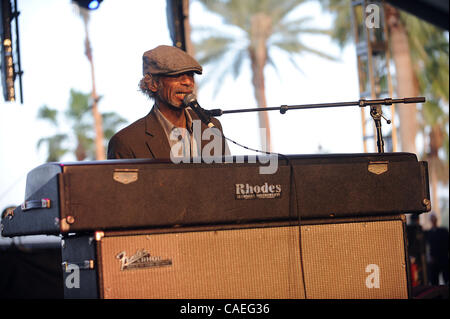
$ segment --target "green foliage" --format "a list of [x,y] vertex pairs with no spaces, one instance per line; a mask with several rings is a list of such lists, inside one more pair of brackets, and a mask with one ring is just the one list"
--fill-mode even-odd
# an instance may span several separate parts
[[352,25],[352,21],[351,0],[318,0],[322,7],[324,11],[331,12],[334,16],[333,29],[332,27],[331,37],[342,47],[354,41]]
[[[448,107],[449,95],[449,45],[448,34],[442,30],[407,13],[402,13],[401,18],[407,27],[414,69],[418,80],[419,89],[422,95],[426,96],[426,101],[423,105],[421,111],[422,129],[427,136],[428,140],[428,149],[424,150],[423,158],[427,160],[440,154],[443,161],[437,165],[442,166],[440,171],[445,173],[446,177],[440,181],[447,183],[448,179],[449,151],[448,147],[449,143],[448,127],[449,121]],[[444,152],[439,152],[440,148]]]
[[44,143],[48,145],[48,151],[47,162],[55,162],[57,161],[69,151],[68,149],[63,147],[62,144],[67,140],[68,136],[65,134],[57,134],[52,136],[39,139],[37,145],[38,149]]
[[113,112],[107,112],[102,114],[103,125],[104,137],[108,142],[117,131],[117,128],[126,123],[126,120],[118,115],[117,113]]
[[299,5],[307,1],[308,0],[244,0],[246,1],[239,0],[219,1],[203,0],[199,0],[208,10],[221,16],[225,24],[236,26],[245,31],[246,32],[250,32],[250,17],[257,13],[265,13],[271,16],[274,25],[278,24],[294,9]]
[[[401,21],[405,26],[409,41],[411,57],[413,61],[413,67],[416,75],[420,94],[426,97],[427,102],[422,105],[421,113],[422,127],[424,132],[436,131],[437,125],[442,134],[443,141],[438,145],[442,145],[444,152],[442,153],[447,166],[449,161],[448,122],[449,80],[449,44],[448,33],[410,14],[400,11],[400,17]],[[324,10],[333,14],[334,25],[332,37],[342,47],[354,41],[353,35],[351,9],[351,0],[318,0]]]
[[38,111],[38,118],[43,119],[45,119],[52,123],[52,124],[57,126],[57,110],[50,109],[47,105],[43,105]]
[[[288,60],[300,71],[299,67],[294,59],[295,55],[306,53],[314,54],[327,59],[336,59],[326,53],[317,50],[301,42],[300,35],[305,34],[330,35],[330,30],[309,27],[310,18],[303,17],[291,19],[289,15],[296,8],[308,0],[227,0],[220,1],[198,0],[211,12],[220,16],[228,31],[211,27],[193,27],[195,38],[200,36],[200,40],[194,40],[196,56],[201,65],[211,64],[215,66],[214,76],[218,79],[214,94],[217,93],[222,78],[230,74],[236,79],[239,75],[246,59],[251,59],[250,48],[255,46],[255,40],[251,33],[251,19],[258,14],[264,14],[271,22],[270,32],[265,40],[265,50],[267,54],[267,63],[276,70],[277,68],[271,55],[274,48],[288,55]],[[206,75],[202,81],[210,80]]]
[[[45,143],[48,147],[48,153],[47,162],[53,162],[60,161],[62,157],[68,153],[73,153],[78,161],[87,159],[91,160],[95,160],[94,127],[94,123],[91,110],[91,95],[87,94],[71,89],[68,109],[61,114],[65,117],[60,119],[58,110],[52,109],[45,105],[40,108],[38,112],[38,118],[44,120],[48,121],[58,128],[61,123],[69,123],[73,132],[67,133],[58,133],[52,136],[41,138],[36,145],[39,149]],[[115,112],[102,113],[105,144],[114,135],[118,127],[127,121]]]
[[81,92],[76,91],[72,88],[70,92],[69,108],[66,112],[66,117],[77,121],[81,121],[84,116],[90,109],[90,105],[89,101],[90,97],[90,94],[85,94]]

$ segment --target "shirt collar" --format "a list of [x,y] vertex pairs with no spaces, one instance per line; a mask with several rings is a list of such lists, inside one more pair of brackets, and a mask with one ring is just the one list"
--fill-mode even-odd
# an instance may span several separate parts
[[[166,118],[160,110],[157,104],[156,103],[154,107],[155,109],[155,114],[158,120],[162,126],[167,136],[169,136],[172,131],[176,126]],[[187,129],[190,134],[192,134],[193,130],[193,121],[191,116],[185,107],[184,112],[186,119],[186,123]]]

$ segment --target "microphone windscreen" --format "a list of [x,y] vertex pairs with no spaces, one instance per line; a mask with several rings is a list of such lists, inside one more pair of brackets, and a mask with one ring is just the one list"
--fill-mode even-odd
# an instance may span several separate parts
[[192,103],[196,101],[196,97],[195,94],[191,93],[192,94],[188,94],[184,97],[183,101],[184,105],[188,106]]

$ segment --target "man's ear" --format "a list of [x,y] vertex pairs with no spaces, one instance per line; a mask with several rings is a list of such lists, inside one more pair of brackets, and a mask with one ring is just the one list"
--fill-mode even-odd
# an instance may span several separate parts
[[159,83],[158,78],[152,76],[148,74],[145,77],[144,81],[148,89],[153,92],[157,92],[159,87]]

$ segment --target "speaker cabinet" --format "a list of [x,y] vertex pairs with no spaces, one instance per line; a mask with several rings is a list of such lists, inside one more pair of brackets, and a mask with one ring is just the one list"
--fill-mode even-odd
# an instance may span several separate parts
[[353,299],[409,298],[409,292],[405,235],[405,217],[400,216],[309,222],[300,226],[289,224],[260,224],[235,227],[228,226],[171,230],[157,230],[104,233],[96,233],[96,266],[99,294],[100,298],[194,299]]

